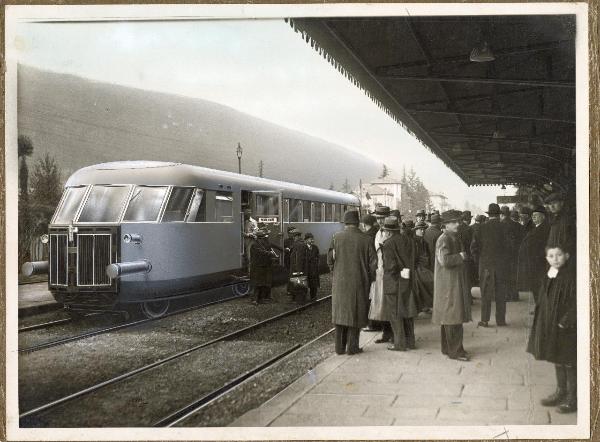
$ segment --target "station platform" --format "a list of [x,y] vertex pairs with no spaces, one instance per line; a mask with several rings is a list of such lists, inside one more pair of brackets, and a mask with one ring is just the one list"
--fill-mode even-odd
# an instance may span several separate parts
[[525,351],[529,331],[533,318],[530,314],[531,300],[507,303],[507,327],[496,327],[492,321],[489,328],[476,327],[480,316],[480,303],[478,299],[473,306],[473,322],[464,325],[464,347],[471,357],[469,362],[450,360],[440,352],[440,327],[432,324],[430,318],[419,318],[416,322],[417,349],[404,352],[387,351],[387,344],[374,344],[380,333],[361,332],[361,346],[365,352],[357,355],[333,355],[261,406],[246,413],[229,425],[234,427],[361,426],[390,426],[509,425],[576,424],[576,413],[561,415],[552,407],[541,407],[540,399],[552,393],[556,388],[554,368],[551,363],[536,360]]
[[48,290],[47,282],[39,282],[41,283],[23,284],[18,285],[18,301],[19,317],[27,316],[54,310],[60,309],[61,305],[56,302],[51,294]]

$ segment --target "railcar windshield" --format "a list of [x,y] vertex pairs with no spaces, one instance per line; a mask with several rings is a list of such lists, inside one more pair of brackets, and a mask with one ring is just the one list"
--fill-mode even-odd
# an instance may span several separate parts
[[60,224],[68,224],[72,223],[80,206],[86,190],[86,186],[81,186],[79,187],[70,187],[66,188],[62,205],[59,207],[53,223]]
[[164,186],[151,187],[145,186],[136,186],[130,200],[123,219],[124,222],[148,222],[157,221],[168,187]]
[[118,222],[120,214],[126,201],[130,188],[129,186],[116,186],[94,185],[85,203],[78,220],[80,222]]
[[185,221],[185,218],[190,201],[194,191],[194,188],[173,187],[171,194],[162,218],[162,222],[168,222]]

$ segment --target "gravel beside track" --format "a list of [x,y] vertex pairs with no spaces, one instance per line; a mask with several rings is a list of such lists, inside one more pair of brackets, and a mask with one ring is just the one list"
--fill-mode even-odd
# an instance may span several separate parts
[[45,427],[108,426],[150,426],[164,417],[194,401],[252,368],[286,350],[294,344],[308,342],[331,328],[331,303],[327,301],[262,327],[234,340],[222,342],[197,351],[146,372],[65,404],[24,421],[23,425]]
[[[110,378],[233,331],[237,330],[293,308],[295,304],[289,302],[285,294],[285,287],[278,287],[272,291],[276,302],[257,306],[250,304],[247,298],[237,299],[166,318],[131,329],[126,329],[80,341],[73,342],[57,347],[19,355],[19,387],[20,413],[76,392]],[[330,293],[329,275],[323,275],[320,296]],[[330,309],[326,323],[330,325]],[[272,351],[283,351],[279,348]]]

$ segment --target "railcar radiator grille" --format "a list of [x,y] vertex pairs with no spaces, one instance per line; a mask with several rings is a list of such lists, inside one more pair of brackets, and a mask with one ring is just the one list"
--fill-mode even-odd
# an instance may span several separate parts
[[59,285],[66,286],[68,278],[68,253],[67,234],[51,234],[49,243],[50,243],[49,257],[50,265],[50,285]]
[[77,286],[108,286],[112,283],[105,272],[106,267],[111,263],[111,234],[79,234],[77,238]]

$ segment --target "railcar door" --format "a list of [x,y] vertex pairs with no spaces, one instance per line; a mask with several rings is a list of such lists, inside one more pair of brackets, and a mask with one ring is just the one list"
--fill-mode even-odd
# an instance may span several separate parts
[[279,257],[279,264],[283,265],[284,254],[283,249],[283,205],[282,193],[279,191],[252,191],[251,205],[253,218],[269,232],[269,240],[274,250]]

